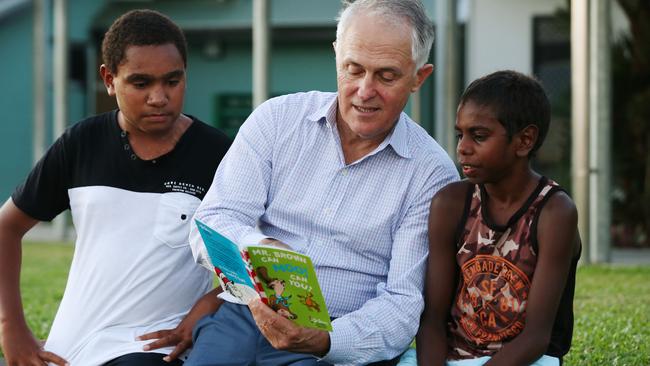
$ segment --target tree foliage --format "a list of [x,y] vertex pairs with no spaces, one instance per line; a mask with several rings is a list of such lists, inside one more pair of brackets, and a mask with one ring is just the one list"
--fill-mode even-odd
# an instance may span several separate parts
[[617,39],[612,48],[612,74],[613,80],[612,129],[613,157],[612,161],[614,194],[613,211],[614,231],[616,244],[626,246],[650,246],[650,133],[650,20],[650,0],[617,0],[628,19],[630,32]]

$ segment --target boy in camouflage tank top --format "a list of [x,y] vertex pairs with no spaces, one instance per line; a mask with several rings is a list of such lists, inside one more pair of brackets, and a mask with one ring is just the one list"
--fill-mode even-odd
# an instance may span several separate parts
[[457,156],[466,180],[450,184],[438,192],[431,202],[429,225],[429,253],[425,292],[425,307],[417,337],[418,365],[559,365],[570,347],[573,325],[572,303],[575,284],[575,271],[581,247],[577,226],[577,212],[571,197],[554,182],[532,170],[530,161],[543,142],[548,129],[550,118],[550,103],[541,85],[534,79],[513,71],[499,71],[476,80],[468,86],[461,98],[455,127],[458,139]]

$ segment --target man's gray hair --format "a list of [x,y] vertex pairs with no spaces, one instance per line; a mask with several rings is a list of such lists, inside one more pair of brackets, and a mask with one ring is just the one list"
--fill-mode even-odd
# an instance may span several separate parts
[[423,5],[420,0],[343,0],[343,8],[339,14],[338,19],[336,36],[338,44],[348,26],[353,15],[358,14],[369,14],[383,16],[384,18],[397,24],[402,24],[406,22],[411,26],[412,32],[411,46],[412,56],[416,66],[416,70],[420,68],[427,62],[433,41],[434,37],[433,25],[431,21],[427,16]]

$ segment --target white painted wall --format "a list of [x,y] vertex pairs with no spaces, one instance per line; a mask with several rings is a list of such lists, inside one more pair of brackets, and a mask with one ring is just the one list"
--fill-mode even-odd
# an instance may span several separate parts
[[532,17],[538,15],[551,14],[557,9],[565,6],[566,0],[469,0],[469,17],[467,25],[467,44],[466,79],[468,83],[477,78],[501,69],[511,69],[525,73],[532,73]]
[[[464,16],[467,20],[466,34],[467,38],[466,49],[466,83],[492,72],[503,69],[511,69],[528,74],[532,73],[532,29],[532,21],[534,16],[541,15],[551,15],[558,9],[566,7],[567,0],[461,0]],[[628,23],[616,0],[612,0],[612,37],[615,41],[628,30]]]

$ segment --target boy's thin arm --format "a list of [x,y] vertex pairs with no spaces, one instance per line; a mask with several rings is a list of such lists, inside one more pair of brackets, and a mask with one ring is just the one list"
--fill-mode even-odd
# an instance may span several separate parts
[[193,306],[189,312],[176,328],[156,331],[138,336],[138,340],[156,340],[145,345],[143,350],[148,351],[165,347],[174,347],[173,351],[163,359],[168,362],[176,359],[188,349],[192,347],[192,331],[197,321],[206,315],[216,312],[224,301],[216,296],[222,291],[220,287],[216,287],[201,297]]
[[573,259],[579,249],[579,238],[577,232],[577,212],[574,204],[566,194],[559,192],[552,196],[542,210],[539,217],[537,233],[538,243],[538,258],[537,263],[526,310],[526,323],[523,331],[515,338],[501,349],[486,365],[519,365],[532,363],[544,354],[548,347],[554,322],[559,305],[568,277]]
[[456,246],[454,242],[454,235],[461,219],[468,185],[463,182],[457,182],[449,185],[439,191],[434,197],[431,203],[429,219],[429,252],[425,282],[425,305],[416,339],[418,365],[445,365],[447,353],[447,339],[446,333],[447,321],[454,294],[456,278]]
[[41,364],[45,361],[49,361],[59,365],[65,365],[66,361],[54,354],[43,350],[40,344],[33,335],[26,322],[21,301],[20,288],[20,275],[22,252],[21,244],[24,234],[32,228],[38,221],[30,217],[22,211],[9,199],[0,209],[0,329],[1,343],[7,363],[11,365],[22,365]]

